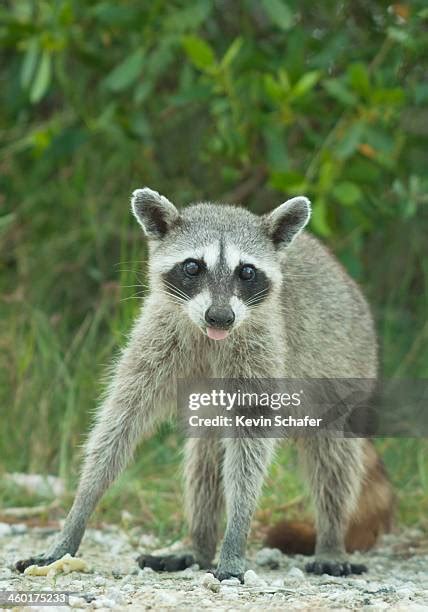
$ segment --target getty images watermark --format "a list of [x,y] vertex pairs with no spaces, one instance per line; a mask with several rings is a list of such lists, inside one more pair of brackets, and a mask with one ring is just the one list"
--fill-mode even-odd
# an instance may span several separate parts
[[[302,404],[301,395],[304,391],[289,393],[250,392],[239,389],[233,392],[229,392],[222,388],[200,393],[190,393],[188,405],[190,411],[198,411],[202,408],[218,408],[221,413],[225,410],[226,414],[215,414],[211,416],[193,414],[188,417],[188,423],[190,427],[235,427],[250,428],[293,427],[320,427],[322,417],[315,418],[308,415],[297,417],[290,414],[286,416],[279,414],[268,416],[260,410],[267,407],[274,411],[278,411],[285,408],[299,408]],[[249,411],[244,411],[240,409],[249,409]],[[257,414],[250,414],[256,410]]]
[[428,435],[428,380],[322,379],[199,379],[195,380],[180,380],[178,384],[178,405],[179,423],[188,437],[199,437],[215,435],[221,437],[296,437],[320,435],[326,436],[357,437],[424,437]]

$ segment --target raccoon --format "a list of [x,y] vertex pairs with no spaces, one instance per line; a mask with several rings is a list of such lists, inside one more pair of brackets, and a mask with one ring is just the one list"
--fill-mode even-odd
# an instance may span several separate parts
[[[179,211],[167,198],[148,188],[133,191],[132,210],[149,241],[149,293],[116,365],[86,445],[83,467],[74,503],[56,542],[44,555],[17,562],[19,572],[31,564],[46,565],[67,553],[76,554],[89,518],[100,497],[128,463],[137,443],[173,413],[176,403],[174,380],[178,378],[306,378],[375,378],[377,371],[377,351],[376,338],[370,311],[357,285],[319,241],[303,231],[310,218],[310,203],[306,197],[295,197],[260,217],[238,206],[204,203],[192,205]],[[177,570],[195,562],[205,569],[212,565],[218,543],[220,519],[225,506],[227,522],[216,571],[217,578],[244,577],[247,533],[277,440],[260,438],[188,439],[185,450],[185,503],[193,549],[191,554],[161,557],[142,556],[138,562],[158,570]],[[315,505],[316,535],[315,560],[306,566],[309,572],[339,575],[362,572],[366,567],[349,562],[345,549],[345,537],[359,511],[362,493],[367,497],[368,458],[373,454],[368,442],[361,439],[314,437],[300,438],[298,444]],[[389,512],[389,495],[382,501],[382,511]]]

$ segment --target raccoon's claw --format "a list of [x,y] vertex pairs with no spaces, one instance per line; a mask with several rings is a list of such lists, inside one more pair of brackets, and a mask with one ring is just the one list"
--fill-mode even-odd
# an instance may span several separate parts
[[367,567],[363,564],[357,564],[346,561],[342,561],[324,560],[320,559],[306,564],[305,568],[308,573],[312,573],[317,575],[328,574],[334,576],[346,576],[352,574],[361,574],[367,571]]
[[244,575],[243,573],[224,571],[218,569],[213,572],[214,577],[218,579],[221,583],[222,580],[233,578],[238,578],[242,585],[244,582]]
[[48,557],[42,555],[38,555],[40,556],[33,557],[23,560],[19,560],[15,565],[16,570],[21,573],[24,573],[25,569],[33,565],[41,566],[45,566],[51,564],[59,558],[54,556]]
[[170,555],[162,555],[156,556],[143,554],[137,558],[137,562],[140,568],[149,567],[158,572],[172,572],[184,570],[195,563],[195,559],[192,554]]

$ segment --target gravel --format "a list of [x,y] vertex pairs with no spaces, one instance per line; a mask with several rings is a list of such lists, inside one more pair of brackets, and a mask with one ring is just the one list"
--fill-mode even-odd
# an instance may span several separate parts
[[[154,554],[154,547],[160,543],[154,538],[135,529],[125,532],[112,525],[102,530],[88,529],[79,553],[92,568],[92,574],[74,573],[58,575],[54,578],[23,576],[13,570],[13,563],[17,560],[43,551],[52,539],[52,530],[36,528],[14,529],[0,523],[0,590],[29,591],[51,590],[70,592],[70,607],[74,609],[127,610],[131,606],[137,610],[166,610],[170,609],[193,610],[260,610],[264,608],[300,610],[371,610],[428,611],[428,538],[419,531],[409,530],[384,537],[377,549],[369,553],[352,555],[354,563],[366,562],[370,572],[361,576],[336,577],[307,575],[304,571],[305,564],[310,558],[298,555],[288,557],[270,549],[251,549],[249,555],[249,568],[246,572],[244,586],[232,579],[220,582],[211,574],[202,571],[196,566],[171,574],[157,573],[149,568],[139,569],[134,559],[143,552]],[[39,608],[35,606],[31,610],[65,610],[59,607]],[[167,552],[177,551],[181,544],[175,543]]]

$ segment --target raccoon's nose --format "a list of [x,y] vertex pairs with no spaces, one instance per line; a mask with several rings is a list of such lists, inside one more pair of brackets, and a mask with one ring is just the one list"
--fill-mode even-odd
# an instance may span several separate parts
[[207,310],[205,314],[205,320],[209,326],[222,329],[228,329],[233,323],[235,319],[235,315],[232,309],[228,307],[214,306],[210,306]]

